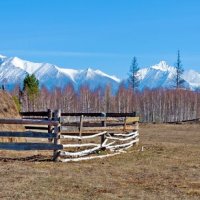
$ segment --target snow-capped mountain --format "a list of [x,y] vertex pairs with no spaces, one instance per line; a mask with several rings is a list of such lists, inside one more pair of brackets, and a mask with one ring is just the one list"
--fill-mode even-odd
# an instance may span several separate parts
[[86,84],[92,89],[98,88],[99,86],[106,87],[106,85],[110,85],[114,88],[117,88],[120,80],[114,76],[111,76],[102,72],[99,70],[94,70],[90,68],[83,70],[65,69],[52,64],[46,63],[36,63],[23,60],[17,57],[8,58],[4,56],[0,55],[0,84],[5,84],[8,90],[13,88],[17,84],[22,84],[24,79],[27,74],[35,74],[36,78],[39,80],[40,86],[44,86],[43,85],[49,89],[52,89],[56,87],[64,88],[67,84],[71,83],[76,89],[82,85]]
[[[148,68],[144,68],[139,70],[138,72],[138,76],[140,81],[140,87],[139,85],[140,90],[145,89],[143,88],[148,88],[152,89],[157,88],[174,88],[175,85],[174,78],[176,72],[175,67],[171,66],[170,66],[164,61],[162,61],[156,65],[152,66]],[[189,70],[191,71],[185,71],[183,75],[183,79],[185,80],[184,87],[190,89],[194,90],[200,87],[200,73],[197,72],[193,70]]]
[[[121,80],[114,76],[111,76],[99,70],[94,70],[90,68],[83,70],[79,70],[62,68],[52,64],[46,63],[36,63],[28,61],[23,60],[17,57],[7,57],[0,55],[0,85],[4,84],[9,91],[17,84],[22,84],[24,79],[27,74],[35,74],[36,78],[39,80],[40,86],[44,86],[51,90],[56,87],[64,88],[69,83],[73,85],[75,89],[79,88],[82,85],[88,85],[92,89],[98,88],[99,86],[103,88],[110,84],[115,92],[121,82]],[[140,81],[139,89],[142,90],[145,88],[155,89],[153,88],[172,88],[175,86],[174,79],[175,69],[173,66],[169,66],[165,61],[161,61],[161,62],[151,67],[143,68],[138,71],[138,77]],[[194,90],[200,87],[200,73],[193,70],[188,70],[190,71],[185,71],[183,77],[185,81],[185,87]]]
[[191,89],[199,89],[200,87],[200,73],[196,71],[192,70],[190,70],[186,72],[183,77],[184,79],[189,85]]

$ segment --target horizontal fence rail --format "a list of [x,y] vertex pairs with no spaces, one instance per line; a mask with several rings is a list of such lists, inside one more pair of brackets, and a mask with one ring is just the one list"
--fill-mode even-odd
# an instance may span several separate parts
[[105,117],[103,116],[110,117],[134,117],[136,116],[136,112],[132,112],[134,113],[61,113],[61,116],[80,116],[82,115],[86,117]]
[[63,149],[63,146],[62,145],[58,145],[46,143],[0,143],[0,149],[9,150],[25,151],[26,150],[59,150]]
[[42,116],[48,117],[49,112],[47,111],[42,111],[40,112],[20,112],[21,116],[39,116],[42,117],[40,116],[44,117]]
[[0,137],[23,137],[38,138],[52,138],[52,139],[56,137],[56,134],[54,133],[46,133],[40,132],[42,133],[38,132],[27,131],[25,132],[15,132],[5,131],[1,131],[0,133]]
[[59,124],[59,122],[51,120],[40,120],[24,119],[0,119],[0,124],[19,124],[23,125],[25,124],[40,125],[50,125],[55,126]]

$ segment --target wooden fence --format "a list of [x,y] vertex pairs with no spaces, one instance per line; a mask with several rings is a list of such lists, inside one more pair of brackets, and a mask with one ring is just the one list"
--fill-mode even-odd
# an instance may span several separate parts
[[126,150],[139,142],[139,135],[138,131],[139,125],[139,117],[136,117],[135,113],[62,113],[59,111],[53,112],[49,110],[46,112],[25,112],[21,113],[23,119],[0,119],[0,124],[23,124],[28,131],[22,132],[14,132],[6,131],[0,132],[0,137],[20,137],[45,138],[47,139],[46,143],[19,143],[0,143],[0,149],[13,150],[53,150],[53,159],[56,161],[60,161],[64,162],[84,160],[106,157],[112,156],[126,151]]
[[[58,143],[58,139],[60,134],[60,113],[61,112],[57,111],[54,114],[54,120],[52,117],[48,117],[49,112],[41,112],[29,113],[24,113],[24,118],[22,119],[0,119],[0,124],[19,124],[24,125],[26,129],[33,129],[31,130],[22,132],[1,131],[0,133],[0,137],[22,137],[27,138],[48,139],[46,143],[42,142],[34,143],[36,142],[17,142],[13,143],[9,142],[0,142],[0,149],[7,150],[25,151],[32,150],[53,150],[53,158],[55,161],[58,160],[58,156],[61,149],[63,149],[63,145],[62,145]],[[27,118],[25,117],[29,115],[30,116],[35,116],[31,118]],[[46,119],[43,117],[47,116],[47,118]],[[47,132],[43,131],[47,129]],[[48,141],[52,141],[51,143]]]
[[106,157],[115,155],[123,152],[134,145],[139,142],[138,124],[139,118],[135,116],[135,113],[75,113],[62,113],[62,123],[61,138],[64,150],[60,154],[61,160],[64,162],[84,160]]

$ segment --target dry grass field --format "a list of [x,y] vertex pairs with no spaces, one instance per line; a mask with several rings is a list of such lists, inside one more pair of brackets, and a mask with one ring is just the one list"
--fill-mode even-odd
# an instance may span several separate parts
[[[200,125],[141,125],[140,134],[140,145],[131,149],[126,153],[109,158],[73,163],[54,163],[42,156],[25,157],[31,153],[0,152],[0,199],[35,199],[39,200],[52,199],[84,199],[88,200],[93,199],[131,199],[157,199],[161,200],[168,199],[200,199]],[[19,159],[14,159],[17,155],[22,157]],[[143,145],[144,151],[140,151]]]
[[[20,116],[18,112],[17,108],[11,96],[7,92],[0,90],[0,118],[20,118]],[[0,127],[0,131],[24,131],[24,127],[21,125],[13,125],[1,124]],[[6,142],[10,141],[14,142],[19,141],[25,141],[24,139],[20,138],[0,138],[0,142]]]

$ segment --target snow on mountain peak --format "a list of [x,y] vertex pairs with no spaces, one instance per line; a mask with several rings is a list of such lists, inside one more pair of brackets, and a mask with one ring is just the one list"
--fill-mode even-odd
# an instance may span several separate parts
[[71,78],[71,79],[74,83],[75,81],[76,83],[75,78],[79,71],[74,69],[70,69],[62,68],[56,66],[56,69],[60,72],[66,75]]
[[109,75],[99,70],[95,70],[96,73],[102,76],[107,77],[114,80],[115,81],[119,83],[121,80],[115,76],[113,75]]
[[95,72],[92,68],[88,68],[83,72],[85,73],[87,78],[93,78],[95,76]]
[[17,57],[12,57],[14,58],[10,58],[9,61],[11,63],[15,66],[20,68],[24,70],[25,61],[24,61],[21,59]]
[[87,79],[93,79],[97,76],[99,76],[103,78],[105,78],[105,77],[109,79],[111,79],[118,83],[121,81],[121,80],[116,77],[117,76],[109,75],[99,70],[95,70],[89,67],[90,68],[88,68],[85,70],[80,70],[80,72],[81,72],[85,75]]
[[0,59],[5,59],[7,57],[5,56],[0,54]]
[[151,67],[153,69],[164,71],[167,71],[172,70],[173,67],[169,66],[166,61],[160,61],[159,63]]
[[26,71],[27,73],[32,74],[38,69],[41,67],[42,63],[34,63],[29,61],[23,60],[17,57],[12,57],[8,59],[7,59],[5,63],[3,64],[6,65],[12,65],[16,67]]
[[89,67],[85,70],[88,72],[92,72],[95,71],[91,68]]
[[200,78],[200,73],[193,70],[188,70],[190,71],[185,72],[183,76],[184,80],[188,82],[189,83],[191,87],[196,88],[200,88],[200,80],[199,82]]
[[6,57],[7,56],[0,55],[0,64],[1,64],[5,61]]

